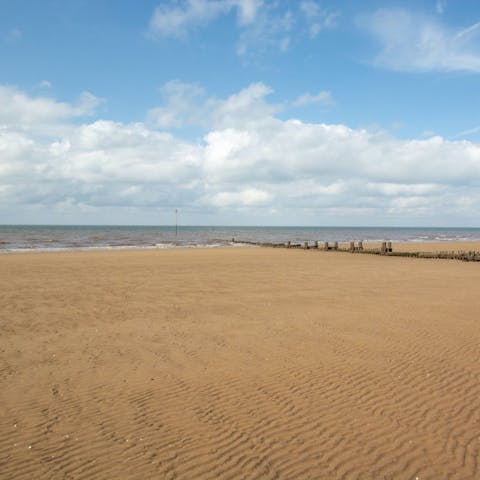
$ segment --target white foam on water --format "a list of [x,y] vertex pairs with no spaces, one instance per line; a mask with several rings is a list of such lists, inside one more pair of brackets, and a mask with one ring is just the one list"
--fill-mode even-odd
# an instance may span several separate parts
[[164,243],[158,243],[154,245],[112,245],[90,246],[55,247],[25,247],[0,249],[0,254],[17,253],[46,253],[63,252],[86,251],[112,251],[135,250],[157,250],[180,249],[194,249],[209,248],[243,248],[256,247],[255,245],[240,243],[224,242],[226,243],[208,243],[186,244]]

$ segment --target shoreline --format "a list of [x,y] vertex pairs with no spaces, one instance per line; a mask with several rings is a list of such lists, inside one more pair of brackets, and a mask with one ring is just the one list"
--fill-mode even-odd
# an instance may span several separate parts
[[[253,248],[269,248],[269,246],[247,241],[236,240],[234,243],[226,241],[224,245],[217,244],[185,245],[177,245],[165,244],[165,246],[109,246],[71,247],[24,249],[0,249],[0,255],[5,254],[29,254],[83,252],[112,252],[135,251],[156,251],[212,249],[224,249],[228,250],[232,249]],[[480,251],[480,240],[461,240],[457,241],[391,241],[395,252],[439,252],[452,251],[456,252],[469,251]],[[365,249],[374,249],[380,247],[381,241],[363,241]],[[339,242],[339,246],[343,248],[348,247],[348,242]],[[283,244],[275,244],[279,247]],[[319,247],[319,251],[323,250]]]

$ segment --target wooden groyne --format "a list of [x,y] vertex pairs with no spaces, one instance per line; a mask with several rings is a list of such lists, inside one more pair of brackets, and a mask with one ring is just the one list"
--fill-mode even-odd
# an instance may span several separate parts
[[365,247],[362,241],[339,244],[339,242],[320,242],[320,241],[296,243],[289,241],[285,243],[257,242],[232,239],[232,243],[244,244],[262,247],[295,249],[342,252],[380,255],[402,257],[440,259],[452,259],[466,261],[480,261],[480,251],[442,251],[434,252],[412,251],[411,252],[394,250],[391,241],[383,241],[378,248],[373,248]]

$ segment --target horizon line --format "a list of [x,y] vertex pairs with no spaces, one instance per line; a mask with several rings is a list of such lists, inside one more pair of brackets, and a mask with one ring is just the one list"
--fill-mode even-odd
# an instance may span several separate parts
[[[416,229],[480,229],[480,226],[429,226],[423,225],[419,226],[411,225],[404,226],[382,225],[292,225],[226,225],[222,224],[184,225],[178,224],[177,228],[312,228],[367,228]],[[34,226],[39,227],[142,227],[163,228],[161,227],[175,228],[176,224],[113,224],[87,223],[83,224],[67,223],[17,223],[0,223],[0,227],[30,227]]]

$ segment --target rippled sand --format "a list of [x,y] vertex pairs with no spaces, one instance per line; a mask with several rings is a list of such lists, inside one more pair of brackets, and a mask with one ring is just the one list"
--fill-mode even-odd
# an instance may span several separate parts
[[[194,250],[13,254],[0,257],[0,479],[9,479],[415,479],[479,479],[480,417],[480,264],[448,260],[433,260],[282,249],[202,249]],[[475,249],[453,246],[441,245],[444,250]]]

